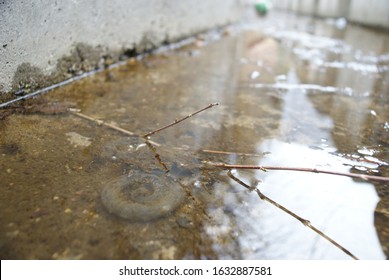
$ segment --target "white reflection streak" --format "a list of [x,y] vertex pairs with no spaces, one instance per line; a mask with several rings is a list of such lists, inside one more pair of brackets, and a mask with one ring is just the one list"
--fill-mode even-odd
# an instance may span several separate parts
[[257,83],[253,85],[252,86],[252,87],[257,88],[274,89],[285,90],[292,90],[296,89],[305,90],[317,91],[327,93],[338,93],[346,95],[351,96],[353,95],[353,91],[352,88],[348,87],[341,88],[329,86],[322,86],[314,84],[299,84],[283,83],[269,84]]
[[355,62],[348,62],[334,61],[328,62],[330,61],[325,61],[315,60],[315,65],[329,68],[333,68],[342,69],[347,68],[356,71],[367,73],[380,73],[389,71],[389,66],[385,65],[366,64]]
[[[379,199],[372,184],[366,183],[355,183],[352,179],[336,176],[317,174],[308,174],[304,175],[288,172],[284,174],[270,172],[263,176],[264,182],[260,188],[270,197],[308,219],[314,225],[323,229],[325,233],[362,259],[385,259],[374,227],[373,213]],[[272,151],[272,157],[260,162],[260,164],[307,166],[315,167],[322,165],[337,171],[348,171],[342,159],[328,154],[324,151],[315,150],[296,144],[288,144],[273,140],[262,143],[262,148]],[[264,222],[276,232],[280,225],[290,224],[288,238],[284,241],[288,246],[283,247],[286,255],[289,248],[304,246],[308,255],[308,247],[314,248],[312,258],[334,259],[347,257],[323,240],[315,241],[312,235],[302,233],[302,230],[297,229],[298,224],[292,225],[283,217],[279,215],[264,218]],[[271,223],[267,221],[270,217]]]

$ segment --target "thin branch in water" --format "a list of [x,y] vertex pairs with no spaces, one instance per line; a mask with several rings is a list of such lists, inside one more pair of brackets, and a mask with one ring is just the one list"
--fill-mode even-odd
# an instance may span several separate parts
[[168,128],[181,122],[201,112],[218,105],[218,103],[212,103],[205,107],[188,115],[187,116],[180,119],[176,119],[174,122],[157,129],[153,131],[147,133],[142,137],[146,138],[156,133]]
[[[98,125],[107,127],[124,134],[129,136],[133,136],[140,137],[140,136],[130,131],[124,129],[115,125],[111,124],[105,122],[79,112],[78,110],[74,109],[68,109],[69,112],[78,117],[94,122]],[[166,172],[169,172],[169,168],[166,165],[162,160],[160,156],[155,147],[156,146],[160,146],[160,144],[150,140],[144,139],[145,143],[152,152],[154,156],[158,162],[163,168]]]
[[[95,123],[100,126],[104,126],[108,128],[112,129],[128,136],[132,136],[141,137],[141,136],[134,133],[128,130],[124,129],[120,127],[97,119],[79,112],[79,110],[71,108],[67,110],[74,115],[83,119],[91,121]],[[153,144],[155,146],[160,146],[160,144],[156,142],[149,140],[149,142]]]
[[69,109],[69,113],[70,111],[72,114],[84,119],[94,122],[98,125],[101,126],[105,126],[109,128],[113,129],[129,136],[136,136],[136,134],[130,131],[124,129],[112,124],[107,123],[101,120],[96,119],[92,117],[79,112],[77,109]]
[[275,166],[270,166],[248,165],[234,165],[221,163],[205,162],[209,165],[226,169],[258,169],[264,171],[272,170],[287,171],[296,171],[305,172],[320,173],[334,175],[345,176],[365,180],[378,181],[385,182],[389,182],[389,177],[385,177],[369,175],[341,172],[322,170],[314,168],[289,167]]
[[166,172],[168,172],[170,171],[168,167],[166,165],[162,160],[159,154],[156,149],[150,142],[151,141],[145,140],[145,142],[148,147],[152,152],[154,155],[154,156],[158,162],[163,168]]
[[229,169],[227,173],[228,176],[233,180],[244,187],[251,191],[255,191],[260,198],[261,199],[268,202],[291,216],[299,221],[305,226],[306,226],[334,245],[345,253],[351,257],[356,260],[358,260],[358,258],[334,240],[328,236],[312,225],[311,224],[309,220],[304,219],[296,214],[285,207],[279,204],[273,200],[264,195],[258,188],[250,186],[239,179],[232,174],[231,169]]
[[231,155],[245,156],[256,157],[261,157],[267,153],[259,154],[247,153],[235,152],[227,151],[211,150],[207,149],[203,149],[199,152],[214,154]]

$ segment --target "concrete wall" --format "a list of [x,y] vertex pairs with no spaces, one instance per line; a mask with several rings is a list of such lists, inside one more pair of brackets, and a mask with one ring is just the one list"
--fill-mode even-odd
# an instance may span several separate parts
[[375,27],[380,27],[389,28],[389,0],[371,0],[367,1],[361,0],[273,0],[274,7],[277,8],[289,10],[305,14],[322,16],[323,17],[331,17],[336,18],[343,17],[351,21]]
[[92,1],[82,0],[75,1],[65,0],[34,0],[30,1],[8,0],[0,0],[0,102],[10,98],[15,92],[22,94],[69,78],[94,69],[100,64],[116,62],[121,55],[131,55],[158,46],[165,41],[172,42],[212,28],[230,23],[239,19],[243,11],[245,1],[239,0],[212,0],[208,1],[186,0],[182,1],[178,0],[96,0]]
[[297,9],[303,13],[310,14],[315,13],[315,12],[317,8],[316,6],[318,1],[304,0],[300,0],[302,1],[295,1],[299,3],[296,5]]
[[318,1],[318,5],[317,7],[316,14],[323,17],[335,17],[333,18],[347,17],[348,9],[350,0],[341,0],[343,1],[335,0],[329,0],[325,1],[321,0],[322,1]]
[[353,0],[350,4],[348,18],[353,21],[357,22],[361,22],[369,25],[378,26],[389,28],[389,0],[379,0],[359,1]]

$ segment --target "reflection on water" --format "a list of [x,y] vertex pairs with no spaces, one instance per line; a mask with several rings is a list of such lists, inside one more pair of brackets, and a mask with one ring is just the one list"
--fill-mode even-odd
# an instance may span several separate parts
[[[389,177],[388,39],[385,33],[350,25],[340,27],[330,22],[274,13],[273,17],[257,19],[217,41],[208,42],[206,38],[198,38],[192,45],[130,62],[107,73],[104,72],[46,94],[43,101],[55,104],[48,110],[40,98],[24,105],[1,111],[0,158],[1,173],[0,212],[0,249],[2,258],[31,259],[226,259],[350,259],[345,254],[308,228],[228,178],[225,171],[204,165],[203,161],[316,168],[344,172],[351,172]],[[384,259],[389,255],[389,199],[386,183],[359,181],[348,178],[324,174],[278,171],[240,171],[237,176],[305,219],[362,259]],[[130,207],[117,195],[107,204],[106,197],[114,191],[113,186],[127,195],[137,197],[137,203],[157,198],[166,211],[163,216],[138,216],[137,208],[149,215],[149,210],[158,213],[158,207]],[[150,137],[155,148],[150,149],[139,136],[215,102],[220,105]],[[115,214],[116,200],[130,213],[137,212],[137,219],[131,219]],[[71,104],[91,119],[85,119],[61,109],[65,104]],[[179,192],[179,201],[169,208],[164,207],[163,199],[174,200],[174,192]],[[144,188],[125,189],[122,182],[131,187],[132,182],[146,182]],[[124,135],[113,126],[133,132],[134,136]],[[111,126],[99,125],[98,118]],[[171,171],[166,176],[165,167]]]
[[[387,95],[388,85],[385,79],[389,70],[386,37],[374,37],[374,45],[358,38],[362,34],[372,40],[370,33],[350,25],[348,33],[338,34],[332,38],[326,36],[326,28],[311,29],[307,32],[287,31],[299,22],[293,17],[290,22],[284,21],[278,29],[272,23],[265,34],[276,39],[291,53],[289,68],[283,71],[283,64],[259,55],[270,43],[265,40],[248,44],[254,51],[246,53],[243,70],[244,89],[248,92],[253,102],[264,102],[270,96],[279,100],[279,124],[269,137],[260,138],[256,145],[258,153],[270,153],[266,157],[253,164],[261,165],[321,168],[327,170],[350,172],[357,170],[374,174],[387,169],[389,157],[387,152],[389,135],[387,127],[388,113]],[[388,238],[377,221],[377,203],[381,200],[373,184],[335,176],[312,174],[299,174],[295,172],[240,172],[239,177],[253,184],[260,180],[258,187],[263,193],[312,223],[358,256],[365,259],[386,259],[383,249],[387,252]],[[338,259],[348,258],[339,250],[300,223],[273,206],[262,201],[254,194],[220,195],[226,205],[236,204],[237,199],[241,205],[232,211],[239,229],[238,246],[243,258],[258,259]],[[364,136],[371,125],[380,127],[370,133],[378,137],[372,141]],[[222,217],[223,225],[233,223]],[[236,190],[242,187],[230,182]],[[230,159],[230,163],[236,163],[236,159]],[[381,244],[378,238],[376,228],[380,236]],[[381,201],[388,201],[385,196]]]
[[[261,173],[256,174],[263,182],[258,185],[259,189],[266,195],[309,221],[358,256],[364,259],[380,259],[384,256],[375,231],[373,215],[378,199],[373,185],[366,183],[355,183],[352,179],[335,176],[318,174],[306,174],[302,175],[295,172],[285,172],[279,173],[272,171],[265,174]],[[267,205],[255,196],[249,200],[251,209],[258,207],[256,215],[250,212],[250,217],[246,214],[240,214],[239,219],[243,228],[250,226],[248,231],[252,231],[249,236],[245,235],[246,230],[242,231],[239,240],[248,245],[248,258],[279,259],[342,259],[346,257],[343,253],[327,241],[319,237],[296,221],[291,221],[292,218],[271,205]],[[345,161],[341,158],[331,155],[325,150],[313,150],[302,145],[285,143],[270,139],[265,141],[257,148],[261,151],[270,151],[270,155],[264,159],[259,161],[258,164],[271,166],[307,166],[336,171],[348,171],[348,167],[344,165]],[[254,237],[262,241],[257,246],[253,246]],[[257,223],[249,222],[253,218]],[[364,245],[368,242],[369,246]]]

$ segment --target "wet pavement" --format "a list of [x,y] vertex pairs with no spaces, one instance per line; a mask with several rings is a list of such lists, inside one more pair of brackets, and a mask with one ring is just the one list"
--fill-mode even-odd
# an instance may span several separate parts
[[[166,49],[140,59],[131,59],[123,65],[97,74],[50,92],[38,98],[18,103],[1,110],[0,132],[0,255],[2,259],[351,259],[347,254],[283,211],[263,200],[228,177],[225,170],[211,166],[209,162],[310,168],[389,177],[389,39],[387,32],[352,25],[333,20],[318,20],[273,12],[266,18],[252,18],[243,24],[218,32],[198,36],[191,44],[175,49]],[[388,184],[325,174],[285,171],[238,170],[232,173],[245,182],[260,189],[262,193],[305,219],[361,259],[386,259],[389,255],[389,199]],[[187,115],[211,103],[220,104],[167,129],[150,136],[151,144],[139,136]],[[66,111],[70,107],[80,111]]]

